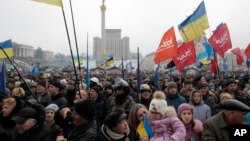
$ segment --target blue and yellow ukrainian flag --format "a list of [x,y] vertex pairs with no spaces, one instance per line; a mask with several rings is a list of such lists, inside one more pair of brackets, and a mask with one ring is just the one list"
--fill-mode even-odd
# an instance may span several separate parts
[[152,130],[147,116],[144,116],[142,121],[140,123],[138,127],[137,128],[137,133],[138,133],[140,137],[152,137],[153,135],[153,131]]
[[[0,58],[7,58],[7,56],[6,57],[5,52],[8,56],[8,57],[12,57],[13,55],[12,41],[11,40],[7,40],[1,43],[0,44],[1,49],[0,50]],[[3,52],[4,49],[5,53]]]
[[178,25],[178,28],[182,37],[185,42],[188,42],[193,40],[201,36],[203,33],[205,29],[209,28],[209,24],[206,12],[204,1],[203,0],[193,14],[186,18],[182,23]]

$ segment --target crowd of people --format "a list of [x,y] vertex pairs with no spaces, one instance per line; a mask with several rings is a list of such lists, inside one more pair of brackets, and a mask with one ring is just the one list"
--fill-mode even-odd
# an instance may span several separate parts
[[[182,76],[166,77],[159,79],[157,86],[153,83],[153,79],[149,77],[145,77],[141,78],[140,89],[137,89],[137,80],[133,79],[123,79],[116,76],[91,76],[89,88],[82,79],[78,81],[70,76],[42,73],[36,76],[25,76],[24,81],[15,73],[9,73],[7,79],[5,92],[0,94],[1,98],[0,129],[0,139],[6,141],[113,141],[217,141],[226,141],[230,140],[230,133],[229,128],[234,125],[250,124],[250,78],[248,74],[231,77],[217,76],[218,77],[194,76],[190,75]],[[146,117],[149,121],[153,135],[142,135],[138,133],[138,128],[140,124]]]

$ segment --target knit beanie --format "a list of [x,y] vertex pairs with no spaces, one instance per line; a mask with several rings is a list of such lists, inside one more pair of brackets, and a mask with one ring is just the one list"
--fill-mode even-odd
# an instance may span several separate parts
[[88,100],[79,101],[81,102],[76,103],[75,108],[75,112],[79,114],[82,117],[88,120],[90,120],[94,119],[95,115],[95,111],[96,107],[95,101],[91,99],[86,99]]
[[46,88],[46,82],[43,80],[41,80],[37,82],[37,85],[39,85],[45,88]]
[[165,98],[165,94],[161,91],[156,91],[153,95],[153,99],[152,99],[150,104],[149,107],[149,111],[153,113],[158,113],[162,115],[164,118],[166,114],[167,103]]
[[178,114],[179,118],[181,114],[184,110],[188,110],[191,111],[192,114],[194,114],[194,110],[193,106],[187,103],[181,103],[183,104],[179,105],[178,110]]
[[177,88],[177,84],[173,81],[169,82],[167,85],[167,89],[169,90],[171,88]]
[[51,80],[50,85],[52,85],[57,88],[61,90],[62,88],[62,86],[60,82],[56,80],[53,81],[52,82]]
[[56,111],[60,108],[56,105],[58,104],[52,104],[54,103],[50,104],[45,108],[45,111],[49,110],[53,110],[54,112],[58,112]]
[[90,89],[92,89],[98,94],[100,94],[100,88],[97,86],[95,86]]

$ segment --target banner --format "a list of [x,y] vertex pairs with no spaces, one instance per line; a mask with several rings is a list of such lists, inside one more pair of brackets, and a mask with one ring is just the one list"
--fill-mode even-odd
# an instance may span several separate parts
[[224,58],[224,55],[226,51],[232,48],[232,45],[230,36],[228,28],[226,23],[223,24],[216,29],[213,34],[209,39],[208,42],[209,40],[209,42],[219,55],[223,58]]
[[198,7],[194,12],[193,14],[188,17],[180,24],[178,26],[179,31],[182,37],[185,42],[188,42],[200,37],[204,32],[205,29],[209,28],[208,18],[207,17],[204,1],[202,1]]
[[178,46],[177,45],[176,38],[175,34],[174,29],[172,26],[168,31],[167,30],[162,38],[157,50],[155,54],[154,61],[155,64],[157,64],[165,60],[170,58],[178,56],[177,55],[177,50]]
[[191,41],[187,43],[183,43],[178,49],[178,56],[173,58],[174,63],[176,64],[176,68],[177,68],[179,72],[183,72],[183,71],[186,65],[187,66],[193,64],[196,62],[196,56],[194,43],[195,42]]

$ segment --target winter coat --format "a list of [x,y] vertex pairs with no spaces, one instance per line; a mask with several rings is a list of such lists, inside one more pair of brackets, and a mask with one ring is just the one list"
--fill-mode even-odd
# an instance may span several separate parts
[[[166,118],[165,118],[161,120],[150,121],[151,126],[153,130],[154,136],[149,140],[152,141],[180,141],[184,140],[186,133],[185,127],[184,125],[177,116],[175,111],[173,107],[169,106],[167,109]],[[167,128],[170,127],[173,129],[174,133],[172,134],[167,133]]]
[[60,93],[59,94],[52,96],[51,97],[51,103],[57,104],[59,108],[60,107],[66,105],[68,105],[68,102],[66,98]]
[[68,137],[67,141],[95,141],[98,134],[98,128],[97,124],[95,120],[94,120],[90,121],[90,122],[86,124],[81,126],[77,126],[73,128],[73,129],[68,136]]
[[191,101],[190,102],[190,106],[191,104],[194,108],[194,113],[193,117],[194,119],[198,119],[203,122],[210,117],[211,117],[211,110],[209,106],[202,101],[201,100],[200,104],[196,105]]
[[201,141],[201,135],[203,130],[203,126],[201,121],[199,120],[194,119],[194,122],[188,125],[185,125],[186,129],[186,134],[185,141],[192,141],[192,139],[195,141]]
[[43,124],[39,126],[36,126],[30,129],[26,132],[22,134],[18,134],[15,129],[12,131],[10,137],[11,137],[10,141],[54,141],[54,140],[56,136],[56,133],[55,135],[47,124]]
[[186,103],[186,101],[184,97],[178,94],[172,95],[174,94],[167,94],[166,99],[167,103],[169,106],[173,106],[177,112],[179,105],[181,105],[182,103]]
[[223,117],[224,115],[223,111],[221,111],[221,112],[213,116],[206,120],[203,124],[202,141],[229,141],[229,129],[227,124]]

